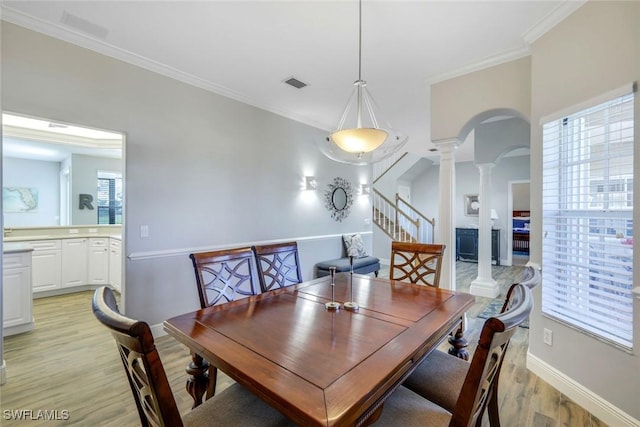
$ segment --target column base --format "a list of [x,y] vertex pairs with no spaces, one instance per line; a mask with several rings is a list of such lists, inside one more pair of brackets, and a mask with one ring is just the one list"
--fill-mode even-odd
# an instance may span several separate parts
[[485,297],[492,298],[496,298],[500,293],[500,288],[496,281],[491,278],[484,278],[478,277],[473,281],[471,282],[470,291],[472,295]]

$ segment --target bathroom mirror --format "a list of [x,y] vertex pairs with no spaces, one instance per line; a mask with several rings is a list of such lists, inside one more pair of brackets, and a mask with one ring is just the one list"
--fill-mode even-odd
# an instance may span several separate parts
[[348,217],[353,200],[352,188],[350,182],[343,178],[335,177],[332,184],[328,184],[328,188],[325,194],[325,206],[331,213],[332,218],[337,221],[341,221]]

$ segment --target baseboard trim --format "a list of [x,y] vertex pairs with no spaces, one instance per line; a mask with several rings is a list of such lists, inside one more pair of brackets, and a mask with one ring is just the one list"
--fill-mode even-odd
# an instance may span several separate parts
[[526,367],[532,372],[578,404],[605,423],[612,426],[622,426],[635,427],[640,426],[640,420],[636,419],[622,410],[601,397],[527,351]]

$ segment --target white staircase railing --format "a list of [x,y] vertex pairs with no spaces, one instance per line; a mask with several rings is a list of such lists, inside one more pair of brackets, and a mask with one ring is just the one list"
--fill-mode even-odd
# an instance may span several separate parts
[[[399,211],[403,213],[403,216],[406,216],[408,222],[416,224],[414,236],[417,242],[424,243],[435,243],[435,218],[429,219],[418,210],[396,193],[396,205]],[[399,224],[402,226],[402,222]]]
[[373,185],[386,173],[397,163],[404,157],[409,153],[407,152],[396,152],[389,157],[378,162],[373,164]]
[[383,196],[379,191],[373,189],[373,220],[375,224],[393,240],[398,241],[411,242],[430,243],[434,243],[434,233],[435,219],[429,219],[396,194],[396,203]]

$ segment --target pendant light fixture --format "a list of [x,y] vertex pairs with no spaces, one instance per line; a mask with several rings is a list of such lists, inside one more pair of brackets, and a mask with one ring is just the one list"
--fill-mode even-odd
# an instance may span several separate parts
[[360,165],[371,164],[384,159],[395,152],[406,143],[408,139],[407,135],[394,129],[386,121],[384,126],[378,121],[379,109],[368,90],[366,82],[362,78],[362,0],[359,0],[359,27],[358,78],[354,83],[354,88],[337,127],[334,131],[319,142],[320,149],[326,156],[336,161]]

